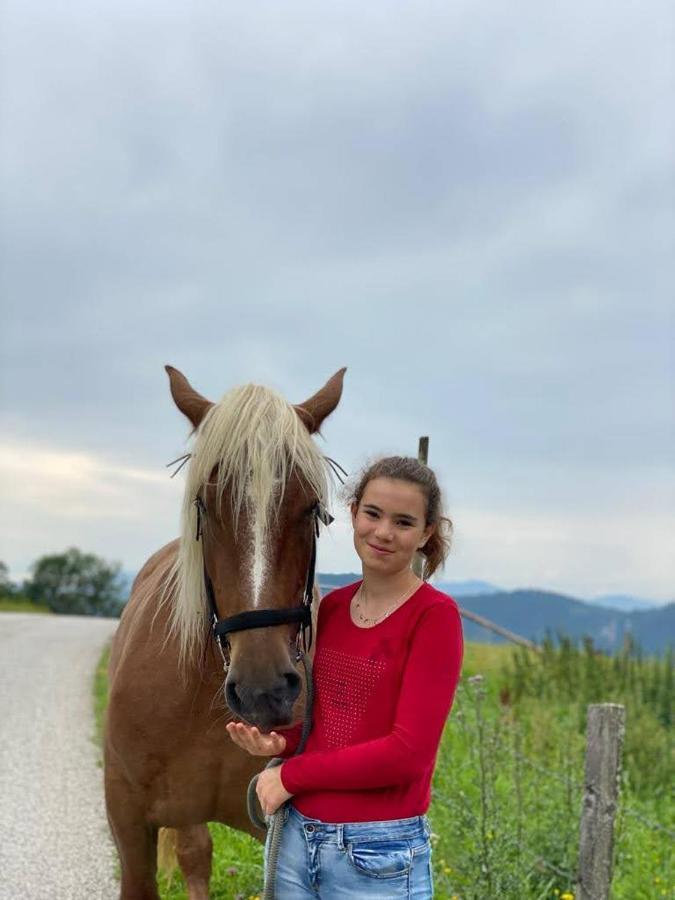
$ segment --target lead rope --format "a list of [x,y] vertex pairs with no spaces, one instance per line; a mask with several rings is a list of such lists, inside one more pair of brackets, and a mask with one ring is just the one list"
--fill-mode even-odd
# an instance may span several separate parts
[[[273,815],[264,817],[257,798],[256,789],[259,773],[250,780],[247,792],[247,808],[250,819],[258,828],[270,830],[268,859],[265,871],[265,883],[263,891],[262,900],[274,900],[277,862],[288,801],[281,806]],[[300,742],[293,756],[303,753],[311,727],[313,707],[313,687],[311,663],[304,652],[300,651],[305,673],[306,697],[304,719]],[[278,757],[270,760],[264,768],[271,768],[282,764],[284,760]]]

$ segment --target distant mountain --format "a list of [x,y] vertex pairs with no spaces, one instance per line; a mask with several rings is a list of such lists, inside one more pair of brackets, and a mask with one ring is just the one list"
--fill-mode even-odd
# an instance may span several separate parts
[[[555,640],[558,631],[578,641],[585,636],[591,636],[595,647],[610,653],[622,648],[625,635],[630,634],[646,654],[663,653],[670,644],[675,644],[675,603],[645,611],[629,612],[605,608],[557,593],[534,590],[517,591],[468,596],[461,599],[460,606],[537,643],[541,642],[548,631]],[[463,623],[465,637],[469,640],[493,643],[503,642],[501,637],[464,617]]]
[[356,582],[362,578],[361,574],[353,573],[319,573],[317,577],[319,582],[320,590],[322,595],[339,587]]
[[[487,582],[476,580],[469,580],[465,581],[445,582],[434,582],[434,586],[454,597],[476,594],[497,593],[501,589]],[[361,579],[361,574],[353,573],[320,573],[318,577],[322,593],[354,582]]]
[[453,597],[461,597],[479,594],[492,594],[502,592],[502,589],[487,582],[476,580],[468,580],[464,581],[448,581],[434,582],[434,586]]
[[665,605],[654,601],[623,594],[608,594],[589,599],[588,602],[598,606],[620,610],[626,612],[655,609]]

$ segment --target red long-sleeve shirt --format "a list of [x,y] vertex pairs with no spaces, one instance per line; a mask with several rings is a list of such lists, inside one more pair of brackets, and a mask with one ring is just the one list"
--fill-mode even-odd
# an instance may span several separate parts
[[453,701],[464,655],[461,619],[455,600],[425,583],[403,605],[376,626],[361,629],[351,621],[350,602],[361,582],[328,593],[319,606],[314,673],[315,695],[313,725],[304,753],[288,759],[299,744],[301,725],[280,732],[288,738],[280,777],[284,786],[294,796],[291,802],[303,815],[333,823],[395,819],[421,815],[429,808],[431,781],[440,738]]

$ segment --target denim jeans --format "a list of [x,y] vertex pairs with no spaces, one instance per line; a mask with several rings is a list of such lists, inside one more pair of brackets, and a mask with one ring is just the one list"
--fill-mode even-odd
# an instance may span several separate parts
[[[324,900],[360,900],[364,898],[427,900],[433,897],[430,832],[426,816],[386,821],[332,824],[305,817],[289,804],[284,810],[284,823],[278,857],[275,900],[301,900],[305,898]],[[265,848],[265,868],[269,850],[269,833]]]

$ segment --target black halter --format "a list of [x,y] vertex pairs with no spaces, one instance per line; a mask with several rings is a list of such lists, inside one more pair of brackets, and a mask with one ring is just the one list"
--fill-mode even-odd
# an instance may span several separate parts
[[[319,535],[319,521],[328,526],[334,519],[318,500],[312,508],[312,527],[311,548],[303,599],[301,605],[292,608],[250,610],[219,620],[213,585],[204,562],[204,576],[214,639],[218,645],[223,659],[225,671],[229,668],[230,647],[227,635],[233,632],[255,628],[285,624],[298,623],[297,644],[297,658],[309,651],[313,638],[311,610],[316,567],[317,539]],[[197,511],[197,521],[196,540],[200,540],[203,532],[203,524],[202,517],[206,512],[204,503],[201,497],[197,496],[194,501]]]

